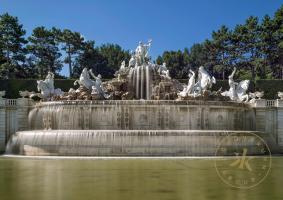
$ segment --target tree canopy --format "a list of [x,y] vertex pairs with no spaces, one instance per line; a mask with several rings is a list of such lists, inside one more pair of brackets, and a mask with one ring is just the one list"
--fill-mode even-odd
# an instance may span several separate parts
[[[173,78],[187,78],[188,69],[196,70],[199,66],[203,66],[218,79],[226,79],[235,66],[238,70],[236,76],[242,79],[244,78],[253,80],[264,79],[283,79],[283,5],[274,14],[274,16],[265,16],[261,19],[255,16],[249,16],[243,24],[239,24],[231,29],[224,25],[217,30],[212,31],[210,38],[182,50],[172,51],[166,50],[153,61],[160,64],[165,62]],[[101,74],[103,78],[111,78],[116,70],[118,70],[123,60],[127,61],[131,58],[129,51],[116,44],[103,44],[99,46],[95,46],[95,41],[87,40],[78,32],[67,29],[62,30],[54,27],[50,29],[43,26],[34,28],[30,36],[26,36],[26,32],[17,18],[6,13],[0,15],[0,79],[17,78],[42,78],[49,71],[54,72],[58,78],[63,66],[69,67],[69,78],[77,78],[84,67],[91,69],[97,74]]]

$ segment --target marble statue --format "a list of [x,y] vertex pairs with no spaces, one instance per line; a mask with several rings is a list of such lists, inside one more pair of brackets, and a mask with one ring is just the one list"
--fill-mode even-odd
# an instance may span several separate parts
[[209,90],[212,86],[212,85],[216,83],[216,79],[212,76],[205,70],[203,66],[201,66],[199,67],[198,76],[198,80],[194,87],[196,92],[200,95],[201,95],[203,91]]
[[[166,79],[171,79],[169,70],[167,69],[165,61],[162,65],[157,65],[158,67],[158,71],[159,75],[160,75]],[[154,68],[154,63],[153,66]]]
[[249,98],[249,95],[246,93],[248,89],[250,81],[249,80],[245,80],[238,83],[234,81],[234,75],[236,71],[236,69],[235,67],[233,71],[231,74],[228,78],[229,87],[230,87],[228,91],[225,91],[221,93],[222,96],[226,96],[230,98],[231,100],[236,101],[243,102],[248,102]]
[[48,72],[48,73],[44,81],[47,85],[50,90],[53,91],[54,89],[54,74],[52,72]]
[[37,89],[40,93],[41,92],[39,96],[44,99],[49,99],[53,96],[58,96],[63,94],[62,90],[58,88],[59,89],[54,89],[54,74],[52,72],[48,72],[47,76],[46,76],[45,80],[38,80],[37,83]]
[[282,101],[283,99],[283,92],[278,91],[278,96]]
[[79,85],[84,87],[90,90],[93,88],[91,87],[95,85],[95,82],[92,80],[91,79],[89,74],[89,70],[88,72],[87,68],[84,68],[80,76],[79,80],[76,80],[74,83],[74,85],[80,84]]
[[140,41],[138,46],[137,47],[135,51],[135,56],[137,64],[140,66],[147,62],[147,61],[149,58],[148,53],[149,49],[151,46],[151,44],[152,40],[149,40],[147,44],[144,44],[144,43]]
[[189,78],[188,84],[185,88],[184,86],[183,92],[182,90],[179,94],[178,92],[178,96],[185,97],[192,95],[193,95],[194,91],[195,81],[195,72],[191,70],[190,69]]
[[119,70],[121,71],[125,69],[126,67],[126,65],[125,60],[123,61],[122,62]]
[[94,74],[92,71],[93,70],[89,70],[90,75],[95,79],[94,85],[92,87],[92,94],[98,94],[106,99],[107,99],[111,96],[110,95],[106,95],[103,89],[102,84],[102,77],[99,73],[96,77]]
[[238,84],[239,83],[235,82],[233,78],[234,78],[234,74],[236,73],[236,68],[234,68],[233,72],[231,74],[228,78],[229,90],[228,92],[223,92],[222,94],[223,96],[227,96],[231,98],[230,99],[234,101],[239,99],[238,98],[236,91],[236,88]]
[[134,67],[136,64],[136,60],[135,55],[133,51],[131,51],[131,57],[129,61],[128,67]]

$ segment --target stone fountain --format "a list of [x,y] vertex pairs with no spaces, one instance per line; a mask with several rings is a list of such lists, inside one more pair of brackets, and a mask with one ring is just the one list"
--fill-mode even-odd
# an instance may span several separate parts
[[[91,70],[83,69],[80,77],[73,85],[79,85],[77,89],[72,88],[67,92],[63,92],[59,89],[54,89],[53,74],[49,73],[45,80],[38,81],[38,90],[42,92],[31,96],[40,96],[43,100],[36,104],[29,112],[29,130],[18,132],[11,138],[7,146],[6,152],[11,154],[32,155],[86,156],[213,156],[220,141],[223,137],[230,136],[237,138],[245,137],[249,139],[242,145],[248,145],[250,149],[250,154],[259,154],[255,142],[255,135],[265,138],[266,134],[255,131],[255,113],[248,103],[249,96],[246,92],[250,81],[243,81],[237,84],[233,79],[236,69],[229,77],[229,91],[211,91],[211,87],[217,81],[203,67],[199,67],[198,74],[190,70],[188,85],[184,85],[171,78],[165,63],[161,65],[151,63],[148,54],[151,41],[145,44],[140,41],[127,66],[125,61],[122,61],[120,69],[115,73],[115,78],[109,81],[103,82],[101,75],[95,75]],[[233,144],[226,144],[228,149],[225,155],[233,155],[233,149],[240,147]]]

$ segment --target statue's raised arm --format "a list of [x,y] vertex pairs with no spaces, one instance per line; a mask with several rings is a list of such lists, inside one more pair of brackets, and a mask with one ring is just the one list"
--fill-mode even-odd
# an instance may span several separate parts
[[227,78],[232,79],[233,79],[234,76],[236,71],[236,67],[234,67],[233,71],[229,77]]

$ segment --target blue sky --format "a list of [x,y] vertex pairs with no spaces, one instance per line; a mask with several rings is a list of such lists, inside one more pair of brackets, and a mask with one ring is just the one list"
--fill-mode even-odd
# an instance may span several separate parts
[[[95,40],[97,45],[104,43],[116,43],[127,49],[134,49],[140,40],[146,41],[151,38],[154,42],[151,50],[151,54],[154,58],[166,50],[174,50],[181,49],[192,46],[193,43],[201,42],[210,37],[212,31],[218,29],[222,24],[232,28],[237,24],[243,23],[248,16],[253,15],[261,18],[266,14],[272,15],[283,4],[283,0],[176,0],[0,0],[0,13],[7,12],[12,15],[17,16],[29,35],[34,27],[39,26],[66,28],[79,32],[84,35],[86,39]],[[67,68],[63,68],[62,74],[68,74]]]

